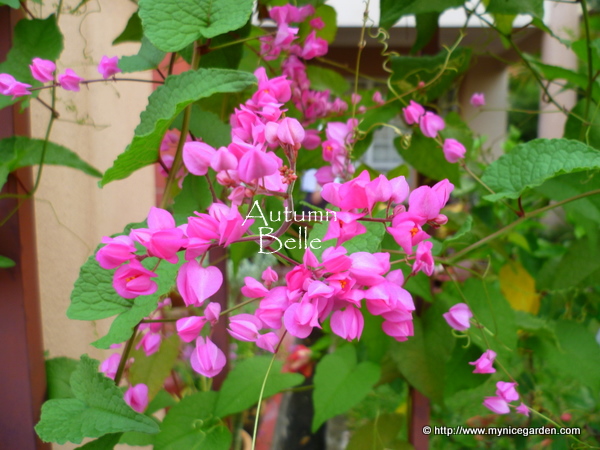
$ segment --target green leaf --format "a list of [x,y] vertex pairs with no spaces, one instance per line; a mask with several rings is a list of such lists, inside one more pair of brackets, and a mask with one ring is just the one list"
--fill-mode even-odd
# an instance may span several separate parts
[[[203,141],[215,148],[231,144],[231,127],[229,123],[224,123],[215,113],[201,109],[197,104],[193,104],[189,127],[190,131],[196,136],[201,137]],[[181,113],[173,123],[172,126],[180,129],[183,117]]]
[[[391,56],[391,67],[393,72],[390,82],[403,91],[416,89],[411,98],[423,103],[430,102],[438,98],[446,92],[457,78],[469,68],[471,54],[471,50],[460,46],[449,56],[447,49],[433,56]],[[428,86],[423,90],[416,90],[417,86],[422,80]]]
[[[486,328],[492,332],[494,336],[486,336],[487,340],[483,340],[481,330],[471,329],[470,335],[474,343],[478,345],[483,351],[490,348],[503,357],[509,357],[516,348],[517,344],[517,332],[515,312],[500,291],[499,282],[487,283],[481,280],[471,278],[464,283],[463,292],[474,315]],[[455,303],[463,302],[462,297],[455,295]]]
[[566,139],[537,139],[517,146],[509,153],[504,155],[490,165],[483,174],[482,181],[497,193],[486,196],[486,200],[495,201],[505,198],[518,198],[525,190],[541,185],[544,181],[561,174],[600,168],[600,152],[580,142]]
[[564,138],[577,140],[581,141],[594,148],[600,151],[600,121],[599,106],[589,98],[589,111],[586,125],[580,118],[585,119],[586,115],[585,113],[587,100],[582,98],[572,110],[567,119],[564,130]]
[[[133,300],[133,305],[118,315],[112,323],[108,334],[92,343],[96,348],[107,349],[113,344],[122,343],[131,337],[134,328],[143,318],[148,316],[156,309],[158,301],[160,297],[169,293],[175,284],[175,279],[180,266],[184,263],[183,255],[180,255],[180,261],[176,264],[168,264],[164,260],[154,272],[159,275],[155,280],[158,286],[157,290],[153,295],[139,296]],[[157,258],[146,258],[142,263],[146,268],[151,270],[156,266]],[[66,313],[69,315],[70,308]]]
[[444,396],[448,397],[462,390],[471,389],[483,383],[488,377],[482,374],[473,373],[474,366],[468,364],[474,362],[481,356],[482,352],[478,347],[472,345],[466,348],[461,345],[455,345],[450,358],[446,363],[445,370]]
[[[316,36],[325,40],[330,44],[334,42],[337,32],[337,14],[334,7],[327,5],[316,6],[315,13],[311,18],[321,18],[325,25],[322,29],[316,31]],[[310,25],[308,19],[300,24],[298,35],[298,39],[302,41],[314,30]]]
[[133,385],[142,383],[148,385],[148,395],[149,399],[153,399],[156,394],[160,391],[166,378],[171,374],[171,370],[177,359],[179,354],[179,347],[180,341],[178,335],[174,335],[162,341],[159,350],[148,357],[142,349],[138,350],[132,350],[130,355],[134,358],[134,362],[129,369],[129,381]]
[[121,43],[128,42],[140,42],[143,37],[143,32],[142,23],[136,10],[129,18],[125,28],[118,37],[113,40],[112,44],[113,46]]
[[470,242],[471,231],[473,222],[473,216],[469,215],[464,222],[456,232],[455,234],[447,238],[443,241],[442,246],[443,252],[449,247],[453,247],[466,241]]
[[141,41],[141,45],[140,49],[136,55],[125,56],[120,59],[118,66],[124,73],[139,72],[149,70],[156,69],[163,60],[166,54],[166,53],[158,49],[144,36]]
[[[525,59],[530,62],[532,66],[536,69],[541,76],[549,81],[560,80],[566,80],[570,83],[584,90],[586,90],[588,86],[588,79],[586,75],[577,72],[563,67],[544,64],[540,62],[528,55],[524,55]],[[592,96],[597,102],[600,98],[600,84],[594,83],[592,89]]]
[[188,71],[179,75],[169,76],[164,85],[157,88],[150,96],[148,105],[140,117],[140,123],[136,129],[133,141],[106,172],[100,184],[104,185],[112,181],[125,178],[136,170],[156,162],[161,141],[171,122],[188,105],[200,99],[208,97],[219,92],[238,92],[256,82],[255,77],[250,73],[221,69],[201,69],[197,71]]
[[184,179],[182,190],[174,199],[173,210],[174,214],[182,214],[190,216],[196,211],[201,211],[203,210],[212,203],[212,198],[206,178],[203,176],[196,176],[189,173]]
[[600,390],[600,373],[597,369],[600,364],[600,348],[593,335],[584,325],[571,321],[558,321],[555,327],[555,332],[561,347],[557,349],[553,343],[547,340],[538,340],[537,345],[533,348],[534,354],[539,360],[538,364],[552,371],[560,380],[578,380],[582,385],[592,389],[596,398]]
[[393,342],[391,348],[392,357],[398,369],[410,384],[433,401],[440,404],[443,400],[445,371],[447,361],[450,357],[454,343],[450,329],[441,315],[447,311],[445,304],[438,300],[429,307],[422,317],[413,317],[414,335],[404,342]]
[[46,360],[45,363],[47,386],[47,399],[72,398],[75,397],[70,386],[70,379],[72,374],[77,368],[79,364],[79,361],[65,357],[59,357]]
[[400,137],[393,140],[398,152],[406,162],[419,172],[434,180],[439,181],[447,178],[451,182],[456,186],[460,186],[460,179],[459,166],[448,162],[445,158],[442,150],[435,140],[425,137],[420,131],[415,129],[412,135],[409,148],[403,148]]
[[357,363],[356,349],[351,345],[344,345],[331,354],[325,356],[316,366],[314,381],[313,401],[315,410],[312,425],[313,433],[328,419],[345,412],[360,402],[371,390],[380,377],[380,367],[375,363],[368,361]]
[[[385,227],[382,223],[376,222],[362,222],[366,229],[366,233],[354,237],[348,241],[345,242],[341,245],[351,254],[357,252],[367,252],[371,253],[378,252],[381,248],[381,242],[385,233]],[[308,241],[311,242],[316,238],[322,239],[326,233],[330,222],[325,221],[320,223],[316,223],[309,234]],[[319,259],[326,248],[336,246],[337,239],[330,239],[321,243],[320,248],[313,249],[313,252]],[[332,215],[328,216],[332,219]]]
[[488,13],[493,13],[509,15],[528,14],[542,19],[544,14],[543,0],[490,0],[486,9]]
[[338,97],[347,93],[350,89],[350,85],[342,75],[335,71],[323,67],[312,65],[307,65],[307,75],[311,83],[311,89],[320,91],[329,90]]
[[[34,79],[29,69],[32,59],[36,57],[49,60],[57,60],[63,49],[63,37],[56,23],[56,15],[51,15],[44,19],[21,19],[15,27],[13,37],[13,45],[4,62],[0,63],[0,73],[8,73],[15,77],[18,81],[26,83],[35,87],[43,85]],[[15,103],[18,99],[13,100],[10,96],[0,95],[0,109]],[[35,97],[40,93],[35,90],[28,98]]]
[[201,37],[210,38],[241,28],[248,21],[253,9],[253,0],[180,0],[175,2],[167,0],[139,0],[139,15],[142,21],[145,34],[155,46],[166,52],[178,51]]
[[406,0],[402,1],[394,0],[381,0],[380,9],[380,17],[379,26],[385,28],[389,28],[395,24],[402,16],[414,14],[433,13],[440,13],[450,8],[460,7],[464,4],[464,0],[431,0],[426,2],[418,0]]
[[113,449],[115,445],[119,443],[122,433],[111,433],[103,436],[82,446],[76,448],[76,450],[102,450]]
[[157,433],[159,429],[158,425],[150,418],[131,409],[123,400],[123,394],[113,381],[97,371],[100,362],[83,355],[78,367],[71,376],[71,387],[75,398],[55,399],[45,402],[42,408],[41,419],[35,428],[42,441],[63,444],[68,441],[78,444],[85,437],[95,438],[110,433],[117,433],[127,431],[138,431],[148,433]]
[[[572,43],[571,48],[578,58],[587,65],[588,63],[587,46],[587,42],[585,39],[581,39]],[[600,68],[600,39],[595,39],[590,42],[590,47],[592,51],[592,67],[597,70]]]
[[578,286],[581,283],[585,281],[587,277],[600,270],[600,260],[597,256],[597,246],[591,245],[589,237],[585,237],[576,241],[570,246],[565,254],[556,266],[552,260],[545,265],[538,276],[539,287],[551,290],[560,290]]
[[418,274],[408,279],[404,287],[408,291],[415,296],[420,297],[429,302],[433,302],[433,296],[431,290],[431,279],[427,275],[420,271]]
[[[258,402],[261,388],[272,358],[271,356],[256,356],[241,362],[229,373],[220,390],[215,409],[216,417],[223,417],[246,410]],[[299,385],[304,380],[301,374],[281,373],[282,362],[275,361],[270,371],[263,395],[263,399],[271,396],[283,390]]]
[[[8,173],[23,167],[35,165],[40,163],[44,145],[44,141],[40,139],[32,139],[20,136],[15,136],[0,140],[0,169],[5,169],[0,171],[0,190],[6,181]],[[46,148],[46,152],[44,160],[44,164],[57,165],[74,168],[94,177],[100,177],[103,175],[99,171],[85,162],[74,152],[60,145],[48,141]]]
[[[7,257],[0,255],[0,268],[10,268],[15,266],[16,265],[15,261]],[[1,189],[1,185],[0,187]]]
[[399,431],[406,425],[406,419],[403,415],[392,413],[378,415],[376,419],[368,422],[353,433],[346,450],[386,450],[390,449],[397,450],[414,450],[413,446],[406,442],[398,440]]
[[20,4],[19,0],[0,0],[0,5],[7,5],[13,8],[14,9],[18,9],[20,8]]
[[214,412],[219,394],[213,391],[199,392],[184,398],[177,404],[170,409],[162,424],[160,433],[155,436],[154,450],[200,450],[204,449],[217,450],[228,450],[231,444],[232,438],[231,433]]
[[438,27],[438,22],[440,14],[439,12],[429,12],[416,15],[416,26],[417,34],[416,39],[410,51],[411,55],[424,48],[436,34]]
[[[536,189],[536,191],[549,198],[556,201],[560,201],[594,190],[600,189],[600,173],[587,171],[562,175],[550,179]],[[589,244],[593,247],[598,240],[598,224],[600,224],[600,196],[596,195],[585,197],[580,199],[566,204],[562,207],[565,211],[570,222],[580,226],[585,229],[587,235],[590,240]],[[556,279],[552,274],[551,279]]]

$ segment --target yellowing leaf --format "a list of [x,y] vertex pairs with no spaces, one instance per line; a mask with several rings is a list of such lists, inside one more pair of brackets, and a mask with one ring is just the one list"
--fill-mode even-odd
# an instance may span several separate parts
[[534,315],[538,313],[540,305],[540,294],[535,291],[535,281],[522,265],[517,262],[510,262],[501,268],[499,273],[500,285],[502,293],[511,305],[513,309],[528,312]]

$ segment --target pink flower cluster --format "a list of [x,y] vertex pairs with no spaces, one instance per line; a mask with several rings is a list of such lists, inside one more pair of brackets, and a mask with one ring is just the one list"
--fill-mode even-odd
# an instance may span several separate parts
[[[0,95],[12,96],[13,100],[18,97],[29,95],[31,94],[31,85],[17,81],[12,75],[4,73],[0,74]],[[49,60],[45,60],[40,58],[34,58],[30,67],[31,74],[34,79],[43,83],[53,82],[54,78],[54,73],[56,69],[55,63]],[[85,80],[76,74],[72,69],[67,68],[64,73],[58,75],[58,83],[63,89],[78,92],[80,89],[80,83]],[[106,79],[122,71],[118,67],[118,57],[110,58],[103,56],[98,67],[99,73]]]
[[246,103],[235,109],[230,120],[232,127],[232,142],[228,146],[216,149],[203,142],[188,142],[183,147],[183,161],[188,171],[195,175],[206,175],[210,169],[215,170],[217,183],[232,189],[229,198],[233,205],[239,205],[256,194],[272,195],[286,192],[290,183],[297,179],[293,169],[285,166],[283,160],[272,151],[281,147],[290,164],[296,159],[297,153],[306,138],[306,132],[300,123],[295,119],[283,116],[282,105],[291,99],[290,83],[284,76],[268,79],[264,68],[259,68],[255,73],[258,80],[258,90]]
[[290,24],[303,22],[309,17],[314,15],[316,9],[311,5],[307,5],[300,8],[290,5],[272,7],[269,13],[271,18],[277,23],[277,31],[275,36],[269,35],[260,38],[261,44],[261,54],[265,60],[273,60],[279,57],[282,51],[298,56],[306,60],[325,55],[328,50],[328,43],[323,39],[316,36],[316,30],[323,28],[324,24],[320,18],[314,18],[309,23],[312,30],[304,41],[303,46],[293,43],[297,38],[299,28],[290,27]]
[[[420,129],[424,136],[431,138],[437,138],[439,132],[445,128],[445,122],[440,116],[430,111],[426,111],[422,105],[411,100],[408,106],[402,109],[405,121],[408,125],[419,125]],[[466,149],[462,143],[452,138],[444,139],[443,148],[443,152],[447,162],[454,163],[465,157]]]
[[[490,397],[486,397],[483,403],[485,407],[498,414],[506,414],[510,412],[510,403],[519,399],[519,395],[516,390],[517,383],[499,381],[497,384],[496,396]],[[451,307],[449,311],[443,315],[449,326],[458,331],[465,331],[470,328],[473,314],[467,304],[463,303],[459,303]],[[476,366],[472,373],[483,374],[488,374],[495,373],[496,369],[492,366],[497,355],[493,350],[488,349],[475,361],[468,364]],[[514,408],[519,413],[529,417],[529,408],[523,403]]]

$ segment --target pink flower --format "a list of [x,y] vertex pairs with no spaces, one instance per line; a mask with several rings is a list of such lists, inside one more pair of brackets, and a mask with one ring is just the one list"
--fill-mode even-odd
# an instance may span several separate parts
[[383,322],[382,327],[383,331],[388,335],[392,337],[399,342],[407,341],[409,337],[414,335],[414,326],[412,320],[408,320],[397,322],[386,321]]
[[529,408],[523,403],[521,401],[521,404],[515,408],[517,413],[519,413],[526,416],[527,417],[529,417],[530,411],[529,413]]
[[13,97],[13,101],[17,97],[28,95],[31,93],[28,90],[31,86],[27,84],[16,81],[14,77],[9,74],[0,74],[0,94],[5,95],[10,95]]
[[325,24],[322,18],[321,17],[317,17],[312,19],[311,19],[309,23],[310,27],[313,28],[317,30],[323,29],[325,26]]
[[277,161],[272,153],[266,153],[256,149],[252,148],[242,156],[239,162],[238,171],[239,178],[246,183],[250,183],[253,181],[276,173],[279,167]]
[[223,277],[221,272],[217,267],[211,266],[204,268],[194,259],[180,266],[177,278],[177,288],[187,306],[194,306],[198,307],[208,298],[215,294],[220,288],[223,281]]
[[285,326],[289,333],[293,336],[303,339],[309,336],[315,326],[321,328],[318,319],[318,309],[310,302],[304,301],[300,303],[295,303],[288,307],[283,316]]
[[364,325],[364,319],[360,310],[352,306],[350,306],[342,310],[335,311],[332,315],[330,321],[332,332],[346,340],[350,341],[354,339],[360,339]]
[[148,396],[148,385],[141,383],[131,387],[125,392],[124,397],[124,401],[134,410],[139,413],[143,413],[147,406],[149,401]]
[[198,142],[194,141],[185,143],[183,147],[183,160],[186,167],[190,173],[200,176],[206,175],[211,164],[211,160],[217,151],[212,147],[204,142]]
[[118,57],[116,56],[110,58],[107,56],[103,56],[100,62],[98,67],[98,71],[105,80],[112,76],[122,71],[118,66]]
[[518,384],[514,382],[506,382],[500,381],[496,383],[497,388],[496,395],[502,398],[507,402],[515,401],[519,399],[519,395],[514,387]]
[[449,311],[443,315],[448,324],[453,328],[459,331],[464,331],[470,328],[470,319],[473,315],[470,309],[467,304],[463,303],[459,303],[451,307]]
[[485,97],[483,93],[474,93],[471,98],[470,100],[470,104],[475,107],[480,107],[485,105]]
[[433,256],[431,252],[433,245],[432,241],[423,241],[418,244],[415,261],[413,265],[412,272],[414,274],[418,273],[419,271],[423,271],[426,275],[431,276],[433,273],[435,264]]
[[38,58],[34,58],[31,65],[29,66],[32,74],[33,78],[43,83],[53,81],[53,74],[57,66],[51,61]]
[[132,259],[136,250],[136,248],[132,240],[127,236],[116,236],[115,238],[107,237],[103,237],[101,243],[108,244],[99,249],[96,255],[96,259],[101,267],[105,269],[112,269],[118,267],[123,263]]
[[321,240],[326,241],[332,239],[337,238],[337,245],[339,246],[343,243],[351,239],[355,236],[366,233],[366,229],[364,225],[360,224],[357,220],[365,215],[365,213],[357,214],[346,212],[339,212],[336,214],[337,220],[330,220],[326,235]]
[[245,296],[251,298],[261,298],[265,296],[268,292],[268,290],[265,286],[255,279],[251,277],[245,277],[244,280],[245,285],[241,289],[241,293]]
[[417,124],[425,113],[423,106],[411,100],[408,106],[403,109],[403,113],[405,120],[405,122],[409,125]]
[[474,368],[473,373],[486,374],[491,373],[495,373],[496,369],[493,367],[493,363],[496,357],[496,353],[491,350],[486,350],[479,359],[473,362],[469,362],[470,365],[475,365],[475,370]]
[[265,283],[265,284],[268,288],[273,283],[277,282],[278,280],[278,275],[276,271],[274,271],[270,266],[262,272],[261,278]]
[[149,356],[157,352],[160,348],[161,343],[162,339],[160,334],[148,332],[142,338],[136,346],[136,349],[142,348],[146,355]]
[[375,91],[372,97],[373,102],[379,105],[381,105],[385,104],[385,100],[382,97],[382,95],[380,91]]
[[174,264],[178,262],[178,251],[187,244],[187,240],[184,236],[183,230],[176,227],[175,221],[170,212],[160,208],[152,207],[148,216],[148,228],[133,229],[130,234],[131,238],[145,246],[147,248],[149,255],[164,259]]
[[274,353],[280,339],[274,332],[270,332],[263,335],[259,335],[258,339],[256,340],[256,344],[258,347],[270,352],[270,353]]
[[71,69],[67,68],[64,74],[60,74],[58,77],[58,82],[63,89],[76,92],[80,92],[80,87],[79,85],[81,81],[84,81],[84,79],[80,77]]
[[191,356],[190,361],[193,369],[197,372],[206,377],[211,378],[220,373],[226,363],[226,359],[224,354],[207,336],[205,341],[203,337],[198,337],[196,341],[196,347]]
[[452,163],[456,163],[460,159],[464,158],[466,151],[466,147],[458,141],[454,139],[449,138],[444,141],[443,148],[443,152],[445,157],[448,162]]
[[392,192],[390,199],[393,203],[399,204],[405,201],[409,194],[409,186],[404,176],[399,176],[390,180],[389,180]]
[[120,361],[121,355],[118,353],[114,353],[101,363],[99,371],[103,373],[109,378],[114,379],[116,375]]
[[319,135],[319,130],[305,130],[305,137],[302,143],[305,149],[309,150],[313,150],[317,148],[321,143],[321,139]]
[[423,134],[427,137],[433,138],[437,137],[438,132],[445,128],[445,122],[441,117],[434,113],[428,111],[421,117],[420,124],[420,128]]
[[325,55],[328,51],[328,45],[327,41],[323,39],[316,36],[316,31],[314,30],[306,37],[304,45],[301,55],[306,60]]
[[497,414],[506,414],[510,412],[510,408],[507,402],[503,399],[499,397],[486,397],[483,403],[484,406],[489,409],[493,412]]
[[295,150],[297,150],[301,147],[305,137],[305,131],[301,124],[296,119],[287,117],[278,122],[270,122],[265,125],[265,135],[266,141],[272,144],[288,145]]
[[204,315],[207,320],[213,325],[217,323],[219,319],[221,311],[221,305],[218,303],[214,302],[210,302],[206,307],[204,311]]
[[113,286],[117,293],[124,298],[130,299],[135,298],[141,295],[150,295],[157,291],[157,284],[150,279],[158,276],[157,274],[145,268],[137,259],[133,259],[129,263],[118,268],[114,274],[113,281]]
[[191,316],[176,320],[176,326],[177,332],[181,340],[185,342],[191,342],[196,339],[199,335],[201,330],[206,322],[205,318],[197,316]]
[[251,314],[239,314],[230,318],[229,328],[227,330],[231,336],[238,340],[252,342],[256,341],[259,336],[259,331],[262,327],[262,323],[260,319]]

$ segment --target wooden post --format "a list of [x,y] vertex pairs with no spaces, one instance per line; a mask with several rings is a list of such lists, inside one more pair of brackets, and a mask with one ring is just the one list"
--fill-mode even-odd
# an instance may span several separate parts
[[[0,229],[0,255],[10,258],[16,262],[16,267],[0,270],[0,340],[2,347],[0,354],[0,397],[2,404],[0,411],[0,448],[25,450],[50,449],[50,445],[41,442],[34,431],[35,424],[39,421],[41,405],[44,400],[46,386],[39,300],[37,268],[34,211],[33,201],[29,199],[22,201],[12,198],[0,199],[0,222],[11,214],[10,218]],[[18,114],[19,107],[8,107],[0,110],[0,139],[16,135],[29,135],[29,123],[27,113]],[[0,61],[4,61],[12,43],[12,31],[20,16],[19,12],[4,6],[0,6]],[[29,167],[10,174],[1,194],[25,194],[32,186],[32,173]]]

